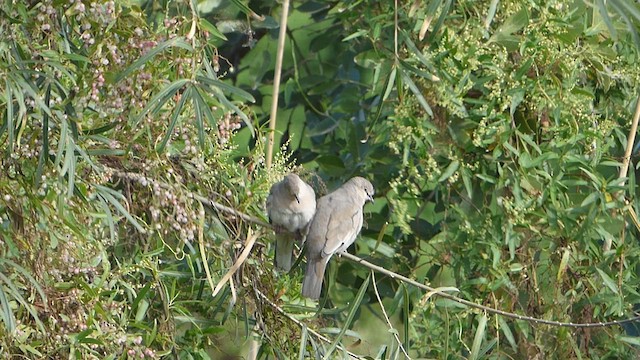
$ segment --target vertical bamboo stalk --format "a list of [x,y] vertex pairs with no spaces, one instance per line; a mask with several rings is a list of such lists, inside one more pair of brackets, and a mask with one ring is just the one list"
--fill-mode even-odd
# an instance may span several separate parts
[[269,126],[266,160],[266,167],[270,169],[272,161],[274,144],[277,113],[278,105],[278,98],[281,76],[281,72],[285,42],[289,5],[289,0],[283,0],[283,9],[281,17],[275,68],[273,84],[273,95],[272,99]]
[[628,138],[627,145],[625,153],[619,175],[619,177],[623,177],[627,176],[630,160],[637,131],[640,114],[640,96],[637,101],[636,108],[634,116]]

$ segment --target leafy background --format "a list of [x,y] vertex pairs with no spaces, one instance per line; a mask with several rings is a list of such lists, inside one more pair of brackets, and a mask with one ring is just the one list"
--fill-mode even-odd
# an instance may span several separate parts
[[[366,225],[352,252],[389,270],[435,286],[457,287],[458,296],[490,307],[546,319],[578,323],[630,318],[638,306],[638,231],[635,151],[628,174],[620,173],[638,97],[638,5],[632,1],[405,1],[294,1],[289,16],[275,139],[277,151],[269,169],[265,158],[281,3],[274,1],[48,1],[0,4],[0,92],[2,164],[0,175],[0,342],[2,358],[265,358],[344,357],[347,353],[378,358],[636,358],[640,342],[637,324],[591,329],[558,328],[511,320],[439,298],[346,259],[333,259],[328,272],[326,297],[318,304],[300,298],[301,269],[285,275],[272,270],[272,234],[268,228],[212,206],[212,201],[266,221],[263,204],[270,185],[292,170],[299,172],[323,195],[354,175],[366,175],[376,186],[376,202],[366,207]],[[244,263],[214,297],[212,291],[251,240],[256,242]],[[323,343],[316,330],[331,340]]]

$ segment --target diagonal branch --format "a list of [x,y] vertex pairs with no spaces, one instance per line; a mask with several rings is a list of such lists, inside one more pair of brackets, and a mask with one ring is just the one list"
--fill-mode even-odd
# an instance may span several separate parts
[[[392,278],[406,283],[427,291],[433,294],[456,302],[464,305],[491,313],[509,318],[540,324],[559,327],[580,328],[591,328],[606,327],[640,321],[640,316],[636,316],[627,319],[604,322],[584,323],[561,322],[517,314],[485,306],[447,293],[440,289],[434,288],[416,281],[400,274],[391,271],[360,258],[347,252],[342,252],[341,256],[361,265]],[[270,224],[266,223],[258,218],[241,212],[196,194],[192,194],[193,198],[206,205],[221,211],[229,213],[248,221],[267,228],[273,228]],[[145,176],[138,174],[113,170],[114,175],[120,177],[134,179],[138,179]],[[169,188],[169,185],[147,178],[144,178],[148,181],[158,183],[158,185],[165,188]]]
[[[319,339],[329,344],[333,343],[331,340],[314,330],[310,328],[303,322],[290,315],[279,306],[271,300],[263,293],[258,289],[254,287],[254,291],[256,292],[256,295],[273,308],[278,312],[302,328],[306,328],[309,333],[310,333]],[[351,358],[358,359],[363,358],[343,348],[341,345],[336,346],[341,350],[345,351]]]

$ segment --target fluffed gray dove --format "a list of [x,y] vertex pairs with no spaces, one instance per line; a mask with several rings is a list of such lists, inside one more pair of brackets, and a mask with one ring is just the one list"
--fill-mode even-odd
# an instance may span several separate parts
[[369,181],[361,177],[354,177],[333,192],[319,199],[315,216],[310,225],[307,236],[306,245],[307,266],[302,289],[302,295],[307,298],[318,299],[321,292],[325,268],[332,255],[345,251],[355,240],[363,225],[363,207],[366,201],[373,201],[374,189]]
[[275,261],[276,267],[285,271],[289,271],[292,265],[292,260],[294,240],[302,240],[307,232],[308,226],[314,215],[316,210],[316,202],[314,190],[297,175],[292,173],[286,176],[283,180],[273,185],[270,190],[266,203],[266,207],[270,222],[274,227],[276,235],[276,242]]

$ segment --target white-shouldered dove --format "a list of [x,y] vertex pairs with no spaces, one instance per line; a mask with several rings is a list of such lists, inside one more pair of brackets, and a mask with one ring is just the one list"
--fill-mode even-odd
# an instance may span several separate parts
[[318,299],[320,295],[326,266],[332,255],[345,251],[355,240],[363,225],[363,207],[366,201],[373,201],[374,189],[369,181],[361,177],[354,177],[333,192],[319,199],[315,215],[309,227],[306,243],[306,249],[307,265],[302,290],[302,295],[307,298]]
[[270,222],[274,227],[276,235],[276,240],[275,261],[276,267],[285,271],[289,271],[292,265],[292,260],[294,240],[302,241],[306,235],[308,226],[314,215],[316,210],[316,202],[314,190],[297,175],[292,173],[286,176],[283,180],[273,185],[270,190],[266,203],[266,207]]

